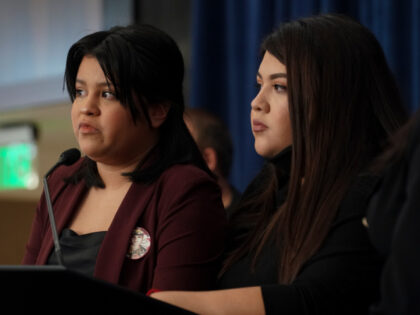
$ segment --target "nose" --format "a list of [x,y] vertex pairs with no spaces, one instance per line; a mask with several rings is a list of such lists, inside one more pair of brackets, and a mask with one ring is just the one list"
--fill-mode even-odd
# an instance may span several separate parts
[[100,111],[98,105],[97,101],[95,97],[91,96],[92,97],[87,97],[81,105],[80,108],[80,113],[84,115],[90,116],[94,116],[98,115]]
[[251,102],[251,109],[255,111],[262,111],[267,112],[269,111],[269,107],[268,103],[264,94],[263,88],[261,88],[257,95],[255,97]]

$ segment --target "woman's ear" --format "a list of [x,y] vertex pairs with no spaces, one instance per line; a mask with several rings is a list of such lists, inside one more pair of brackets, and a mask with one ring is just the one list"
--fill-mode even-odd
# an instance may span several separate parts
[[206,147],[202,152],[203,157],[208,167],[212,172],[216,172],[217,165],[218,161],[217,158],[217,154],[214,148],[210,147]]
[[154,104],[150,105],[148,110],[151,123],[152,128],[159,128],[164,122],[165,121],[170,108],[170,104],[165,102],[165,103]]

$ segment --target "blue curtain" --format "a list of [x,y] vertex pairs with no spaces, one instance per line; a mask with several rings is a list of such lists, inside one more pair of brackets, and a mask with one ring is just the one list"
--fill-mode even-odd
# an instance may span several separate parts
[[327,12],[344,13],[357,19],[374,33],[382,45],[390,65],[398,81],[404,99],[408,107],[412,111],[420,106],[420,0],[276,0],[193,0],[192,19],[192,64],[190,106],[205,108],[221,117],[229,126],[234,145],[234,159],[231,174],[231,181],[241,192],[260,168],[263,161],[254,151],[252,134],[249,121],[250,103],[256,93],[255,78],[259,63],[259,46],[263,38],[282,22],[300,17]]

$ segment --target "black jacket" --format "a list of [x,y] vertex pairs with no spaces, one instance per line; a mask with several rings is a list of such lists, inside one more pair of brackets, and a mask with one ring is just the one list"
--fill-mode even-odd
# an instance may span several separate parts
[[368,213],[369,234],[373,243],[386,259],[381,279],[380,301],[372,307],[371,314],[382,315],[399,314],[397,315],[420,314],[420,144],[420,116],[418,115],[407,141],[407,145],[401,158],[388,168],[380,187],[370,201]]

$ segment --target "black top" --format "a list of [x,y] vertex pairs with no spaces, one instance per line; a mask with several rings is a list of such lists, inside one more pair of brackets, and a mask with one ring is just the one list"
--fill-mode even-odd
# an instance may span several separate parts
[[[253,273],[250,268],[254,252],[236,262],[223,276],[220,280],[220,288],[228,288],[248,286],[261,286],[266,314],[367,314],[370,303],[377,298],[377,285],[382,261],[370,243],[366,229],[362,223],[368,200],[377,182],[377,178],[369,176],[359,176],[345,197],[340,206],[335,220],[323,244],[317,253],[303,266],[295,280],[291,285],[281,285],[277,283],[278,258],[274,242],[268,244],[263,250]],[[290,154],[289,159],[282,157],[275,159],[276,167],[288,173],[290,168]],[[278,195],[278,202],[284,202],[288,185],[286,181],[280,188]]]
[[230,204],[225,208],[228,219],[231,215],[232,211],[236,205],[239,201],[241,196],[241,193],[233,186],[231,186],[232,196],[232,200]]
[[[101,245],[107,231],[96,232],[80,235],[68,228],[64,228],[60,236],[60,243],[64,264],[68,269],[79,272],[88,276],[93,276],[96,263],[96,259]],[[47,263],[49,265],[55,265],[59,263],[53,250],[49,256]]]
[[[250,267],[253,261],[254,253],[251,253],[234,263],[222,276],[219,280],[219,287],[224,289],[238,287],[256,286],[276,283],[278,276],[278,264],[279,258],[275,249],[274,241],[270,241],[261,251],[260,257],[257,261],[253,272],[250,272]],[[277,205],[279,205],[285,201],[287,190],[287,184],[285,183],[279,190],[277,194]]]
[[389,167],[379,188],[370,201],[367,219],[369,227],[369,234],[373,243],[387,259],[383,271],[381,279],[380,301],[372,307],[371,314],[380,315],[396,314],[401,315],[420,314],[420,247],[419,243],[420,237],[420,144],[420,119],[418,114],[416,123],[407,141],[407,146],[400,160]]

